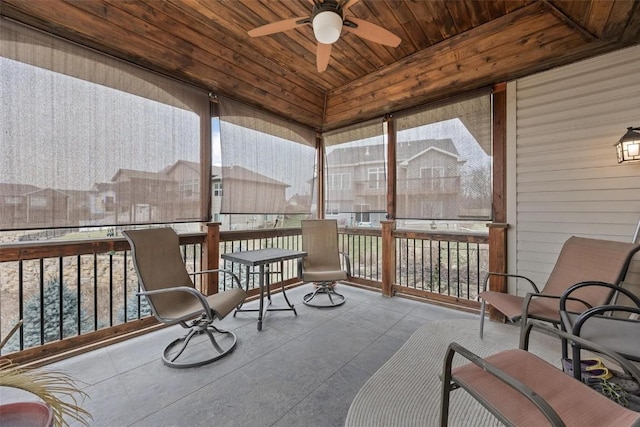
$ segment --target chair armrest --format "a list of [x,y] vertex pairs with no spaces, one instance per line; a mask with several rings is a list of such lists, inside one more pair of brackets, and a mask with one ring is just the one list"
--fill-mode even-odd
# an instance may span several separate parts
[[487,290],[487,286],[490,276],[498,276],[505,277],[520,278],[526,280],[531,286],[536,293],[539,293],[540,291],[534,282],[530,279],[525,276],[514,274],[494,272],[488,272],[485,278],[483,288],[483,292]]
[[[625,294],[630,300],[636,304],[636,306],[640,307],[640,298],[630,291],[620,286],[617,286],[610,283],[598,281],[585,281],[573,285],[566,290],[562,295],[560,301],[560,308],[561,312],[566,310],[566,300],[570,299],[577,300],[570,297],[570,294],[581,288],[590,286],[594,286],[607,287],[611,289],[615,292],[619,292]],[[591,308],[590,304],[588,307]]]
[[[528,310],[531,302],[533,298],[542,298],[555,299],[560,300],[561,296],[556,295],[552,295],[540,293],[527,293],[524,298],[522,306],[522,319],[528,319]],[[591,308],[591,305],[584,301],[577,298],[567,298],[567,299],[580,302],[585,305],[586,308]],[[560,313],[560,323],[564,325],[563,320],[563,315],[561,310]],[[568,331],[572,328],[567,328]]]
[[345,265],[346,272],[348,277],[351,277],[351,264],[349,256],[344,252],[339,252],[339,254],[342,258]]
[[[580,314],[575,320],[573,324],[572,333],[575,335],[579,336],[583,325],[592,317],[602,315],[606,313],[621,312],[626,312],[632,314],[636,314],[640,315],[640,307],[636,307],[617,305],[604,305],[594,307]],[[625,321],[622,317],[619,321]]]
[[[147,296],[170,293],[182,292],[190,294],[197,298],[203,308],[203,312],[207,315],[207,319],[212,320],[210,307],[204,295],[196,289],[188,286],[178,286],[174,287],[154,290],[137,292],[136,294],[142,296]],[[182,321],[192,316],[172,319],[173,318],[164,318],[155,313],[153,314],[160,320],[167,323]]]
[[640,298],[627,289],[606,282],[596,281],[586,281],[575,284],[570,287],[561,295],[560,302],[560,315],[563,327],[568,331],[573,331],[573,325],[577,319],[572,319],[567,310],[566,305],[566,300],[577,300],[584,303],[588,312],[592,307],[590,304],[578,299],[570,297],[572,293],[579,289],[590,286],[597,286],[610,288],[615,292],[620,292],[624,294],[640,308]]

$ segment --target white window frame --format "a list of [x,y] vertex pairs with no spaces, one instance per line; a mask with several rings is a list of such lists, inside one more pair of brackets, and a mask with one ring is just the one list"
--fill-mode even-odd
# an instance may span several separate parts
[[381,166],[379,167],[369,167],[367,172],[368,188],[373,189],[378,189],[385,188],[386,176],[385,166]]

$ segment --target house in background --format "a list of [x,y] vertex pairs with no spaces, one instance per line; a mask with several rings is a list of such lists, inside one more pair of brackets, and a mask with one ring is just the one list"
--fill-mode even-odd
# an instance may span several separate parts
[[117,199],[116,223],[155,222],[163,222],[172,217],[174,205],[166,200],[173,199],[165,196],[169,194],[178,195],[178,183],[161,173],[126,169],[119,169],[112,179],[116,189]]
[[90,203],[92,212],[97,218],[101,217],[105,219],[103,222],[115,221],[116,205],[117,199],[115,183],[108,182],[106,183],[95,183],[93,187],[93,196]]
[[[466,161],[459,154],[452,139],[431,139],[398,143],[396,148],[397,168],[396,195],[398,199],[408,211],[415,212],[417,216],[432,218],[456,218],[464,201],[464,194],[461,184],[462,168]],[[348,223],[370,223],[377,224],[384,218],[386,205],[387,184],[385,158],[386,145],[381,144],[341,148],[331,151],[327,157],[327,187],[331,190],[333,198],[327,202],[327,214],[332,215],[355,210],[354,217],[344,221]]]
[[177,186],[177,192],[175,195],[176,202],[180,202],[181,210],[185,213],[184,217],[187,219],[197,218],[200,208],[200,183],[201,167],[200,163],[183,160],[179,160],[172,165],[159,172],[170,180],[175,182]]
[[461,178],[461,168],[467,160],[460,157],[459,153],[451,139],[425,140],[400,143],[397,146],[397,196],[408,211],[415,212],[422,218],[453,218],[457,216],[462,197]]
[[0,183],[0,226],[7,227],[14,226],[18,227],[22,226],[26,226],[26,222],[28,207],[26,194],[36,191],[38,187],[32,185],[5,183]]
[[212,207],[211,205],[212,213],[212,220],[216,222],[220,222],[220,215],[222,203],[223,189],[221,173],[221,167],[213,165],[211,175],[211,189],[212,195],[211,199]]
[[68,211],[67,218],[70,223],[73,224],[80,222],[92,222],[96,219],[96,214],[92,211],[93,200],[95,197],[93,190],[74,190],[63,189],[58,191],[60,191],[68,197]]
[[[271,227],[276,224],[269,218],[274,215],[252,213],[255,198],[259,198],[267,205],[268,211],[282,213],[291,213],[293,208],[286,198],[286,191],[289,185],[259,173],[239,166],[227,167],[212,166],[212,217],[214,221],[220,221],[224,224],[240,225],[249,229]],[[222,221],[221,215],[233,215],[233,221]]]
[[26,209],[25,225],[31,227],[35,227],[46,224],[52,224],[56,226],[65,226],[69,223],[71,206],[70,203],[70,196],[59,190],[48,188],[33,191],[25,194],[27,210]]

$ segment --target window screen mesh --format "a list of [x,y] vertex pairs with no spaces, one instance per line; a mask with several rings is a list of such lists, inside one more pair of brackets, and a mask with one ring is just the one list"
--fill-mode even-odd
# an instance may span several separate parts
[[491,94],[487,93],[472,98],[428,109],[398,117],[396,122],[397,134],[396,159],[397,172],[396,191],[396,217],[407,219],[491,219],[491,182],[492,176],[491,163]]
[[386,142],[383,121],[377,120],[351,127],[324,134],[326,162],[325,167],[325,212],[330,215],[350,213],[354,221],[370,221],[370,212],[384,212],[386,208],[387,176],[386,160]]
[[221,171],[223,190],[221,214],[292,214],[297,213],[308,214],[312,212],[313,196],[315,192],[315,163],[316,159],[315,132],[309,128],[289,122],[272,115],[221,97],[219,103],[220,111]]
[[209,138],[210,106],[206,93],[78,46],[2,19],[0,31],[0,161],[0,229],[22,229],[206,220],[206,209],[200,197],[207,194],[209,179],[203,179],[200,149]]

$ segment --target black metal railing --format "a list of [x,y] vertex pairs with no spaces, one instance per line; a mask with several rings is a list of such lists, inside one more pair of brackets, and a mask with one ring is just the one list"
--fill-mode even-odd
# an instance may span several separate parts
[[485,277],[488,267],[489,251],[487,235],[452,234],[446,235],[431,235],[427,233],[416,234],[412,233],[411,237],[403,236],[396,237],[396,284],[402,287],[473,301],[477,300],[477,296],[480,291],[481,278]]
[[[55,341],[111,328],[148,318],[151,311],[144,298],[137,295],[138,283],[127,243],[122,237],[82,241],[28,242],[2,245],[3,255],[0,259],[0,337],[4,337],[21,318],[24,322],[23,327],[1,351],[5,354],[31,348]],[[454,233],[438,234],[422,231],[395,231],[395,292],[437,294],[460,300],[476,301],[481,280],[488,268],[488,239],[486,235]],[[339,228],[339,248],[350,257],[354,282],[380,288],[383,274],[383,243],[380,228]],[[270,229],[264,230],[220,233],[219,253],[277,247],[300,250],[302,246],[300,229]],[[189,272],[205,269],[205,232],[181,235],[181,251]],[[230,269],[240,276],[244,286],[251,290],[258,288],[258,277],[242,267],[218,259],[219,268]],[[276,286],[281,282],[297,284],[297,260],[285,262],[272,282]],[[227,289],[232,283],[229,276],[220,274],[219,290]],[[203,276],[196,276],[196,288],[204,290]]]

